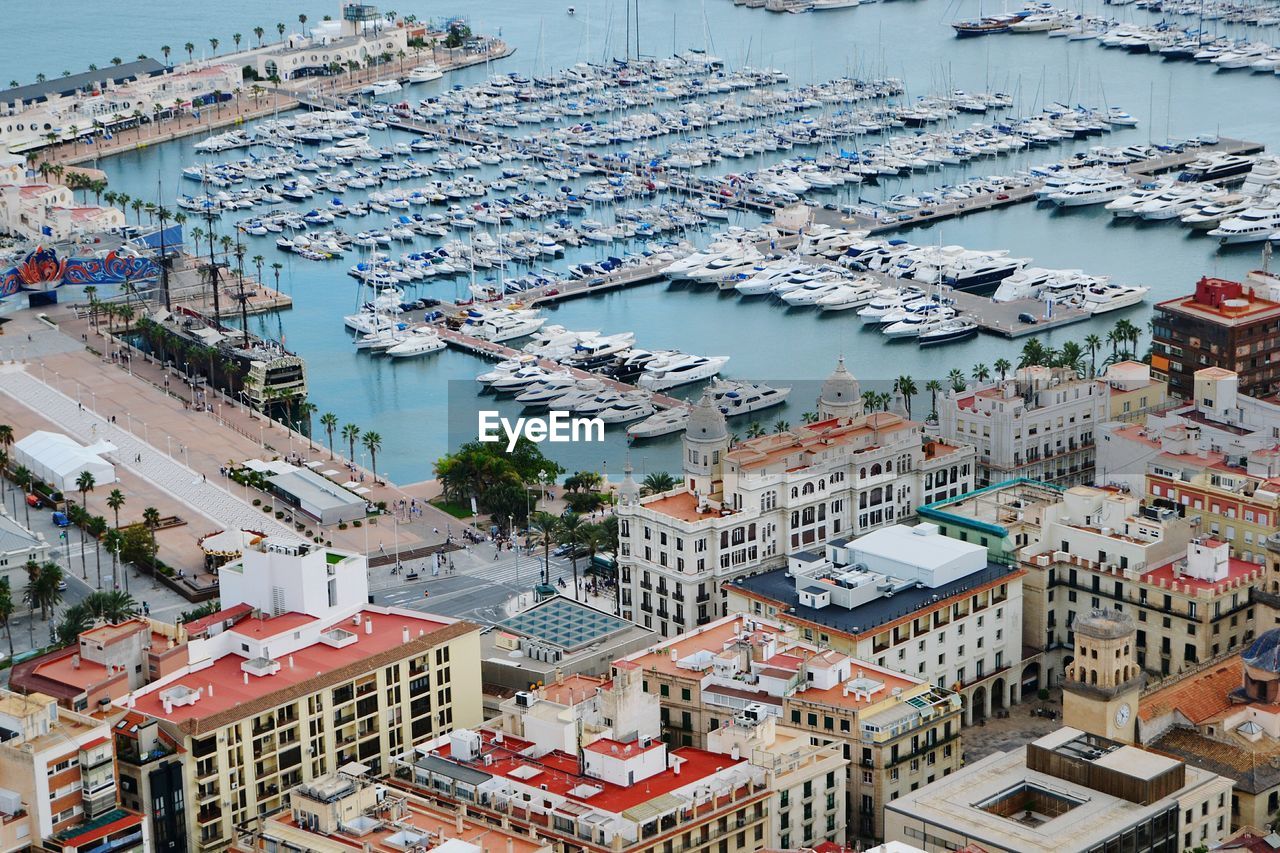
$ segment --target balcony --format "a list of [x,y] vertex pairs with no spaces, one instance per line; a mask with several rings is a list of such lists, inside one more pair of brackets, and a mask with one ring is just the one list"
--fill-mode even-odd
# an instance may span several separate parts
[[[201,825],[207,824],[221,819],[222,815],[222,810],[219,804],[214,803],[199,810],[197,814],[197,823]],[[202,841],[205,834],[202,830]]]

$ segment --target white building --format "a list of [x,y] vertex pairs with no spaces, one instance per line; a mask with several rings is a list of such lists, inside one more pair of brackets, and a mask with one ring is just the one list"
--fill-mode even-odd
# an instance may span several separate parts
[[33,173],[28,174],[24,158],[18,155],[6,154],[0,141],[0,232],[35,241],[69,240],[77,235],[108,230],[126,224],[123,212],[115,208],[79,203],[70,189],[64,186],[49,184]]
[[271,46],[255,52],[252,59],[259,77],[267,79],[277,75],[283,80],[334,73],[333,68],[345,73],[348,62],[354,62],[362,69],[370,57],[397,56],[408,47],[408,29],[388,24],[372,6],[349,4],[343,6],[342,20],[320,22],[312,26],[309,34],[293,34],[281,45]]
[[116,482],[114,465],[103,457],[117,448],[105,440],[90,446],[83,446],[65,434],[42,431],[34,431],[15,443],[12,450],[13,466],[26,466],[32,473],[33,477],[64,493],[71,493],[77,491],[77,481],[81,474],[87,472],[94,476],[95,486],[100,487]]
[[900,525],[870,533],[857,540],[835,540],[822,549],[792,554],[787,567],[739,579],[727,585],[731,610],[781,621],[812,642],[966,695],[965,723],[1021,699],[1022,643],[1022,569],[988,560],[986,547],[942,535],[935,524],[926,523],[911,527]]
[[1013,377],[947,393],[938,401],[939,435],[948,442],[977,447],[977,485],[985,486],[1018,477],[1061,483],[1093,482],[1095,459],[1095,432],[1109,418],[1109,388],[1103,381],[1079,379],[1072,370],[1062,368],[1032,367],[1019,369]]
[[8,578],[11,588],[16,594],[27,582],[25,564],[31,560],[41,563],[48,559],[49,547],[42,533],[33,532],[0,509],[0,578]]
[[367,557],[360,554],[341,554],[301,542],[268,538],[247,549],[240,561],[223,566],[219,572],[221,601],[224,607],[243,603],[272,616],[293,612],[320,618],[356,610],[368,603]]
[[864,413],[859,385],[841,362],[822,387],[816,423],[732,445],[723,415],[705,398],[693,407],[684,438],[683,483],[672,491],[642,498],[629,470],[619,492],[623,616],[670,637],[725,614],[725,594],[719,587],[727,579],[782,565],[787,554],[843,537],[856,536],[912,516],[919,505],[973,487],[973,450],[926,438],[920,424],[893,412]]

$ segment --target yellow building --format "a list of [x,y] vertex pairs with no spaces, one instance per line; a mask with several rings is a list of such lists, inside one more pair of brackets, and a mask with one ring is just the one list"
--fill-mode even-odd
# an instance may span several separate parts
[[1163,381],[1152,377],[1149,365],[1134,361],[1124,361],[1111,364],[1100,378],[1109,388],[1109,414],[1111,420],[1131,421],[1145,417],[1147,413],[1162,408],[1167,402],[1167,384]]

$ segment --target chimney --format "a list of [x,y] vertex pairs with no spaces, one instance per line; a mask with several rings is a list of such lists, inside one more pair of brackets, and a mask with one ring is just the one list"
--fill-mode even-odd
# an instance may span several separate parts
[[506,853],[513,853],[514,849],[514,839],[509,836],[506,839]]
[[680,775],[680,771],[682,762],[678,760],[673,762],[672,769],[673,775],[678,777]]
[[670,658],[673,662],[678,660],[678,653],[676,647],[669,648]]
[[294,669],[294,659],[291,653],[287,658],[288,666],[290,669]]
[[736,761],[740,759],[740,749],[738,745],[734,744],[731,750],[731,758]]
[[371,619],[366,618],[364,623],[366,635],[372,635],[373,631],[373,627]]
[[361,622],[361,616],[358,612],[352,616],[352,624],[358,627]]
[[71,655],[71,665],[74,670],[80,670],[81,659],[79,653]]
[[249,676],[247,672],[243,672],[245,673],[242,673],[243,677],[243,681],[246,686],[249,682]]
[[463,813],[460,811],[455,814],[455,831],[460,837],[464,830],[464,822]]
[[207,689],[209,697],[212,698],[214,694],[214,687],[212,683],[207,684]]
[[410,642],[410,631],[408,626],[402,626],[402,643],[406,644]]

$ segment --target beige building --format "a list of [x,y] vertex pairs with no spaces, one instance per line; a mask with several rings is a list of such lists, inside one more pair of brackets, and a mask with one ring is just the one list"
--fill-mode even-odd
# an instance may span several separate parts
[[118,807],[113,745],[107,723],[60,707],[54,698],[38,694],[22,695],[5,690],[0,691],[0,852],[24,851],[36,846],[53,852],[95,848],[101,843],[115,845],[107,849],[142,853],[151,850],[147,827],[140,814]]
[[223,850],[233,841],[233,828],[258,814],[281,808],[286,791],[356,761],[375,775],[390,773],[392,761],[415,742],[479,722],[482,718],[478,626],[413,611],[367,605],[367,569],[365,557],[266,538],[245,552],[242,561],[222,567],[222,601],[230,607],[205,621],[186,643],[187,666],[115,700],[116,704],[154,720],[185,755],[186,827],[189,850]]
[[1138,701],[1144,681],[1143,673],[1134,661],[1135,624],[1129,615],[1115,610],[1096,610],[1075,621],[1075,658],[1067,669],[1063,683],[1063,717],[1065,725],[1125,743],[1134,743]]
[[808,737],[814,744],[838,744],[840,757],[847,762],[847,834],[842,830],[833,838],[824,828],[840,810],[820,799],[807,823],[778,841],[782,847],[806,846],[824,838],[840,842],[882,837],[882,805],[901,793],[926,784],[961,767],[961,700],[957,694],[846,654],[796,640],[779,621],[740,614],[722,619],[668,641],[668,645],[615,662],[615,673],[639,672],[647,694],[656,696],[661,707],[663,736],[669,743],[710,744],[719,740],[717,733],[729,727],[751,727],[769,718]]
[[1141,362],[1127,360],[1110,364],[1100,378],[1108,390],[1108,416],[1110,420],[1133,421],[1144,417],[1150,411],[1163,409],[1167,402],[1167,386],[1165,382],[1152,377],[1150,366]]
[[1069,728],[1062,728],[1015,751],[992,754],[931,785],[906,794],[886,806],[886,838],[916,845],[930,853],[956,850],[972,845],[989,853],[1103,853],[1113,850],[1155,853],[1190,849],[1200,844],[1210,846],[1226,837],[1229,830],[1231,780],[1171,757]]
[[947,393],[938,400],[939,436],[950,443],[976,446],[976,485],[982,487],[1018,477],[1068,484],[1094,482],[1095,432],[1110,417],[1109,386],[1100,381],[1080,379],[1068,368],[1027,367],[1017,370],[1013,377]]
[[788,555],[887,526],[913,516],[918,505],[972,488],[973,450],[926,438],[922,425],[894,412],[864,413],[859,384],[841,362],[822,386],[817,422],[733,444],[723,415],[706,396],[693,407],[683,439],[683,473],[681,485],[666,493],[643,497],[629,473],[619,489],[620,567],[623,616],[671,637],[727,614],[724,581],[783,566]]

